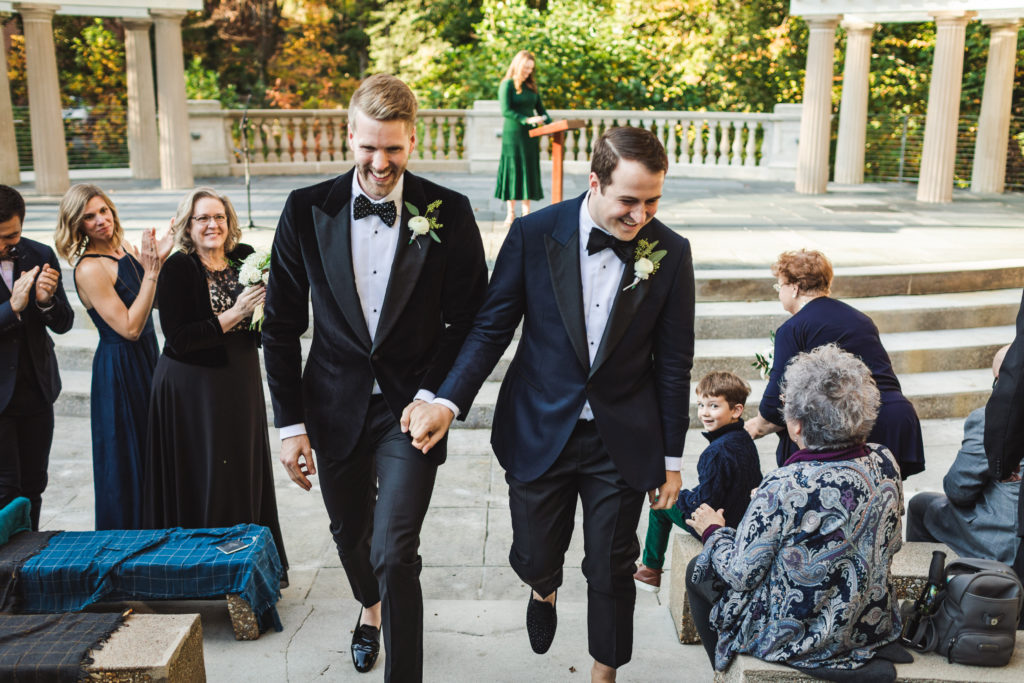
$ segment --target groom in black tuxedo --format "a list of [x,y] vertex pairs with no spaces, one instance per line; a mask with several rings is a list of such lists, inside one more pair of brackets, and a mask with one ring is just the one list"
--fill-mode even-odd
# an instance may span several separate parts
[[631,659],[635,587],[632,577],[639,552],[636,530],[646,491],[655,510],[673,506],[681,484],[679,472],[689,408],[689,383],[694,344],[694,280],[689,242],[654,218],[669,161],[659,140],[647,130],[625,127],[610,129],[597,140],[592,159],[588,193],[515,220],[497,258],[485,303],[454,365],[433,402],[408,406],[402,418],[417,446],[430,453],[457,415],[463,415],[523,321],[517,350],[500,389],[493,420],[491,444],[507,476],[513,532],[510,564],[532,591],[527,610],[527,628],[533,650],[541,654],[549,648],[556,627],[555,592],[562,582],[562,563],[571,537],[577,498],[582,501],[585,554],[582,569],[588,583],[588,626],[593,680],[615,680],[615,669]]
[[60,280],[60,267],[52,248],[21,236],[26,207],[24,200],[16,190],[0,184],[0,509],[19,496],[27,497],[31,504],[30,514],[32,530],[38,529],[42,494],[47,484],[47,472],[54,425],[53,404],[62,389],[53,342],[47,329],[60,335],[70,329],[73,322],[73,313]]
[[[404,171],[415,142],[416,99],[408,87],[394,76],[379,74],[366,79],[354,94],[348,109],[348,142],[356,157],[355,169],[334,179],[291,192],[282,214],[273,243],[263,336],[264,357],[277,425],[282,431],[281,460],[293,481],[309,491],[311,475],[318,474],[334,540],[354,595],[362,607],[351,642],[355,669],[369,672],[377,658],[381,623],[386,647],[386,680],[407,682],[422,680],[422,595],[420,587],[419,533],[428,507],[438,466],[446,459],[445,443],[425,457],[400,430],[398,418],[409,401],[429,401],[447,374],[483,300],[487,276],[481,237],[467,197]],[[308,326],[308,303],[311,296],[314,319],[313,341],[303,371],[299,339]]]

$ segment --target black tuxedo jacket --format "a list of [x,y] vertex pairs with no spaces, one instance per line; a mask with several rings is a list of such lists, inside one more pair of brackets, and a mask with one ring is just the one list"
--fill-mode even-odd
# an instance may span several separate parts
[[694,344],[694,280],[689,242],[655,219],[642,229],[636,239],[658,240],[657,249],[667,249],[658,271],[632,289],[622,291],[633,281],[633,265],[626,265],[594,363],[589,362],[583,306],[579,248],[579,214],[584,195],[515,220],[498,256],[484,305],[449,376],[438,393],[465,411],[509,343],[521,319],[523,327],[517,350],[500,389],[492,429],[492,446],[502,466],[516,479],[530,482],[545,473],[563,450],[588,399],[602,440],[623,479],[636,490],[650,490],[665,482],[665,456],[681,456],[689,418],[689,384]]
[[[313,447],[345,458],[355,445],[363,427],[375,378],[396,419],[420,388],[435,392],[451,367],[485,294],[487,274],[481,237],[467,197],[406,172],[397,247],[375,338],[370,338],[355,285],[350,238],[352,171],[328,181],[293,191],[286,202],[273,243],[263,336],[264,358],[277,427],[304,422]],[[422,211],[436,199],[442,200],[438,212],[440,244],[423,235],[410,244],[409,215],[405,201]],[[303,371],[299,338],[308,326],[308,303],[311,297],[314,320],[313,340]],[[442,446],[432,457],[441,462],[446,452]]]
[[[53,341],[47,332],[47,328],[60,335],[72,327],[73,312],[66,296],[61,277],[53,301],[53,307],[44,312],[40,311],[35,301],[35,285],[30,292],[28,305],[20,314],[20,320],[10,306],[11,292],[0,278],[0,411],[4,410],[13,396],[20,353],[28,354],[42,394],[51,403],[56,400],[62,388]],[[15,263],[13,281],[17,280],[20,275],[33,267],[47,264],[60,271],[60,266],[55,254],[51,248],[33,240],[22,238],[17,245],[19,256]],[[27,339],[27,348],[23,348],[22,339]]]
[[[224,333],[212,307],[208,282],[197,254],[178,251],[170,255],[160,272],[157,293],[158,312],[165,341],[163,352],[168,357],[182,362],[209,367],[225,366],[228,362],[227,350],[224,343]],[[240,261],[255,251],[250,245],[241,243],[225,255],[230,262]],[[254,345],[258,345],[260,340],[259,332],[238,331],[231,334],[242,334],[252,337]]]

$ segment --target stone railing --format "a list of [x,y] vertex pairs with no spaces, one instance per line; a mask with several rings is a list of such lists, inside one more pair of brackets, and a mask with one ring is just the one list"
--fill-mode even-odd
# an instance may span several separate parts
[[[584,119],[586,126],[571,133],[566,142],[566,173],[588,173],[593,142],[606,128],[616,125],[642,126],[655,132],[665,145],[670,158],[670,176],[792,180],[795,172],[800,105],[778,105],[772,114],[579,110],[552,110],[552,118]],[[345,110],[249,110],[247,122],[250,170],[253,174],[333,174],[349,169],[354,157],[348,146]],[[470,110],[420,110],[417,123],[417,142],[409,168],[422,171],[450,171],[495,174],[500,153],[503,119],[496,101],[477,101]],[[221,109],[218,102],[194,101],[190,103],[193,159],[196,175],[238,175],[244,172],[242,129],[243,111]],[[550,164],[550,139],[542,138],[542,164],[546,173]]]

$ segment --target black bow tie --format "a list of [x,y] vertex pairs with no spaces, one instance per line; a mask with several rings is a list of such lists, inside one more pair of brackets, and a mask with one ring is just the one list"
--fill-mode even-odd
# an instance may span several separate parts
[[354,219],[357,220],[372,215],[377,215],[389,227],[393,226],[397,215],[395,202],[390,200],[378,203],[371,202],[369,198],[364,195],[360,194],[355,197],[353,211]]
[[606,249],[611,249],[624,264],[629,264],[633,255],[633,243],[620,240],[598,228],[595,227],[591,229],[587,244],[587,249],[589,256]]

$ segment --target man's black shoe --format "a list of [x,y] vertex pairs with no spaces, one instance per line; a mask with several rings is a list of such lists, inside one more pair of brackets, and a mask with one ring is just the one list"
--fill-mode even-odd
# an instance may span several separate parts
[[526,624],[531,647],[536,654],[545,654],[551,646],[555,634],[557,623],[557,616],[555,606],[545,601],[535,599],[531,590],[526,617]]
[[369,625],[361,625],[362,610],[361,610],[353,633],[351,647],[352,660],[356,670],[361,673],[369,672],[374,666],[379,654],[380,644],[380,629]]

